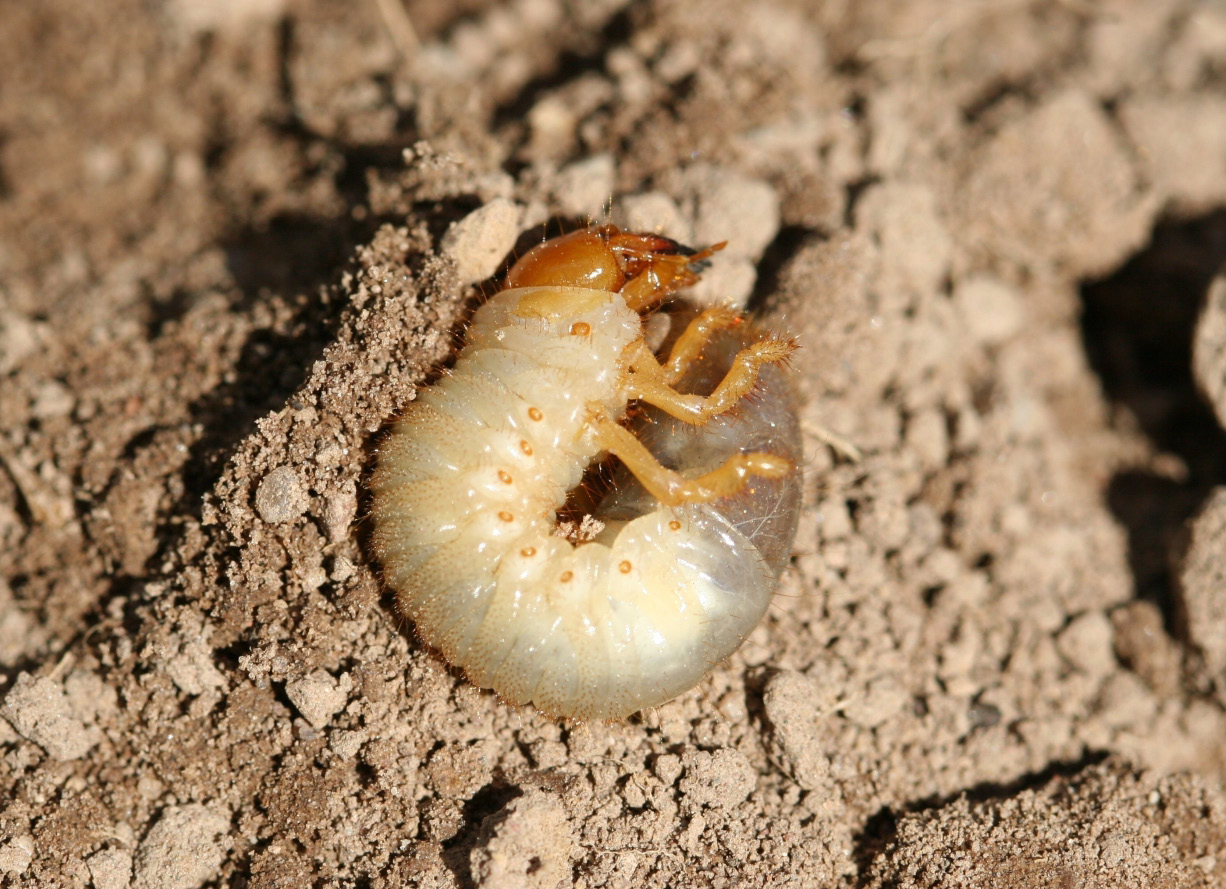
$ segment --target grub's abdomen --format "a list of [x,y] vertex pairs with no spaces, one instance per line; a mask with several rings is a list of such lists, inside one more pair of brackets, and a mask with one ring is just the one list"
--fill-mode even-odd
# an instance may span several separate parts
[[517,311],[524,301],[539,307],[544,287],[504,291],[475,315],[466,348],[450,373],[411,404],[383,442],[372,481],[375,548],[398,603],[423,640],[461,668],[476,685],[491,688],[513,704],[531,703],[552,715],[612,719],[663,702],[690,687],[738,646],[767,608],[777,573],[744,530],[711,504],[665,508],[649,498],[605,516],[607,526],[595,540],[577,546],[555,534],[556,511],[596,455],[583,434],[587,404],[597,401],[614,417],[627,407],[616,391],[618,359],[624,346],[640,335],[640,321],[615,296],[579,316],[549,317]]

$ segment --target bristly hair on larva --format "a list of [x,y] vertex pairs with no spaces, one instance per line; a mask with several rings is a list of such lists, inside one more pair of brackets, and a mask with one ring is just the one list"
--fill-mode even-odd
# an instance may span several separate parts
[[[644,340],[644,315],[697,280],[701,262],[724,245],[693,251],[663,237],[600,225],[546,241],[516,261],[501,290],[476,310],[453,368],[406,407],[382,441],[371,481],[372,545],[401,612],[413,622],[419,637],[474,682],[513,704],[530,704],[555,717],[613,720],[664,702],[691,687],[738,647],[765,612],[790,550],[799,508],[800,437],[784,364],[794,344],[761,332],[729,308],[709,308],[694,316],[659,358]],[[609,455],[621,462],[611,490],[585,523],[588,532],[560,533],[558,514],[591,466]],[[641,406],[632,426],[626,421],[632,405]]]

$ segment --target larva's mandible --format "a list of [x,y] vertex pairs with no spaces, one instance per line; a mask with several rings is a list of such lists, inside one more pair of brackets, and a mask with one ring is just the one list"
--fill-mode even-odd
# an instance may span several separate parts
[[[780,363],[792,350],[792,343],[757,333],[729,308],[706,309],[687,325],[661,361],[644,341],[642,314],[697,279],[696,264],[720,247],[691,252],[668,239],[599,226],[547,241],[527,253],[512,267],[503,290],[476,311],[453,370],[409,404],[381,444],[372,481],[373,546],[400,607],[422,638],[479,686],[491,688],[512,704],[531,704],[554,716],[615,719],[668,700],[698,682],[710,668],[733,652],[764,613],[790,546],[797,513],[799,436]],[[626,474],[596,515],[604,528],[579,544],[558,533],[557,513],[590,464],[607,453],[619,458]],[[621,423],[635,400],[665,419],[637,433]]]

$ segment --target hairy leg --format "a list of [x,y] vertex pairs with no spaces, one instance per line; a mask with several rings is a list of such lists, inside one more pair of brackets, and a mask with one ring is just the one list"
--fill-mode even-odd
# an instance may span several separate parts
[[703,503],[734,495],[750,484],[753,477],[781,478],[793,469],[793,464],[785,458],[764,452],[753,452],[733,455],[719,467],[690,480],[666,467],[629,431],[611,419],[602,410],[594,409],[589,417],[589,425],[597,442],[602,449],[619,458],[648,491],[662,503],[672,506],[688,503]]
[[675,342],[663,367],[665,378],[670,385],[675,385],[681,378],[692,363],[697,360],[713,336],[720,331],[730,329],[744,323],[744,319],[733,309],[725,307],[717,307],[704,310],[697,317],[693,318]]
[[[670,356],[669,366],[662,366],[642,341],[631,345],[623,357],[629,372],[625,374],[623,388],[629,398],[640,399],[683,421],[697,425],[705,424],[710,417],[726,412],[752,390],[763,365],[785,360],[796,347],[793,342],[766,338],[748,346],[737,353],[727,374],[710,395],[704,396],[677,392],[672,385],[673,360]],[[688,359],[683,355],[678,363],[683,366]]]

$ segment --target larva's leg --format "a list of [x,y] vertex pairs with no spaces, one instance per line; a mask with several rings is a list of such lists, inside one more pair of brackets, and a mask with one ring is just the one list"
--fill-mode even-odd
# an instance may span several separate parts
[[697,359],[706,345],[717,332],[735,327],[743,322],[743,318],[736,311],[726,307],[714,307],[705,310],[691,321],[676,340],[662,369],[666,380],[670,385],[674,385],[681,379],[689,365]]
[[588,421],[600,448],[619,458],[648,491],[662,503],[672,506],[688,503],[708,502],[735,494],[747,484],[750,477],[781,478],[793,469],[793,464],[785,458],[764,452],[734,454],[719,467],[690,480],[661,464],[653,454],[628,430],[615,422],[600,410],[594,410]]
[[644,343],[635,344],[626,356],[629,370],[623,387],[629,398],[640,399],[657,407],[680,420],[697,425],[705,424],[710,417],[726,412],[752,390],[762,365],[785,360],[795,347],[792,342],[767,338],[751,344],[737,353],[728,372],[711,394],[706,396],[677,392],[671,385],[668,368],[661,366]]

